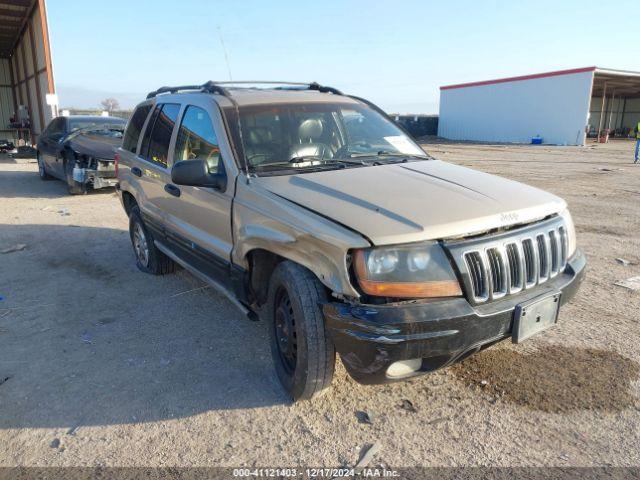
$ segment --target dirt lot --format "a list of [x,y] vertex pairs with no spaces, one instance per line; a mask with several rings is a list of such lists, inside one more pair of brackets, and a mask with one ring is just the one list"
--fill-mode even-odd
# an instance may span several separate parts
[[[264,325],[245,320],[228,301],[185,272],[157,279],[137,271],[127,232],[128,222],[113,191],[70,197],[61,181],[40,182],[35,165],[0,160],[0,250],[23,243],[25,250],[0,255],[0,466],[232,466],[353,465],[363,445],[379,442],[380,450],[372,464],[392,466],[541,465],[640,465],[640,294],[613,285],[616,280],[640,275],[640,164],[633,166],[631,141],[584,148],[430,144],[425,148],[436,157],[533,184],[563,196],[571,206],[582,247],[588,256],[588,277],[576,299],[563,309],[558,327],[519,346],[504,342],[454,367],[406,383],[377,387],[358,386],[339,368],[332,392],[318,400],[291,406],[282,393],[273,370]],[[373,425],[358,423],[357,411],[369,412]],[[414,404],[416,413],[399,408],[405,398]],[[615,261],[618,256],[637,264],[625,267]]]

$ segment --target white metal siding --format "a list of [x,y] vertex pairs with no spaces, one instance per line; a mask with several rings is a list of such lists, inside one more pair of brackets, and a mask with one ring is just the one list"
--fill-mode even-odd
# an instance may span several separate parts
[[530,143],[533,137],[540,135],[545,143],[552,144],[582,145],[584,141],[593,79],[593,71],[484,85],[445,89],[441,90],[439,127],[438,134],[446,139],[517,143]]

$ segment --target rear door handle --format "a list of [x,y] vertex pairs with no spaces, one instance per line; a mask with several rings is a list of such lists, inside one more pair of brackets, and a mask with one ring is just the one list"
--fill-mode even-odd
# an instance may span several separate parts
[[140,168],[136,167],[132,167],[131,169],[131,173],[136,176],[139,177],[143,176],[142,175],[142,172]]
[[172,184],[166,184],[164,188],[165,191],[171,195],[176,197],[180,197],[181,193],[180,189],[174,185]]

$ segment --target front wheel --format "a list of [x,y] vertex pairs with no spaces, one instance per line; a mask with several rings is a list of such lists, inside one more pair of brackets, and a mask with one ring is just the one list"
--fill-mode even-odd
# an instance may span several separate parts
[[271,343],[271,349],[276,371],[281,383],[294,400],[310,399],[328,387],[332,381],[335,365],[335,352],[333,344],[326,330],[323,316],[320,305],[328,300],[324,287],[310,271],[299,265],[289,261],[284,261],[277,266],[270,280],[268,302],[266,306]]
[[69,194],[74,195],[83,195],[87,193],[87,186],[86,184],[75,181],[73,177],[73,171],[76,164],[75,160],[66,159],[64,165],[65,171],[65,175],[68,187]]
[[40,152],[37,152],[37,157],[38,171],[40,179],[44,181],[49,180],[52,178],[47,172],[42,158]]

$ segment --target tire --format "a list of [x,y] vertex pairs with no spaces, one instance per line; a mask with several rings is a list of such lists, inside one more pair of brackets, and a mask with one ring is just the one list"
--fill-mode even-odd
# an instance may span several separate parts
[[69,194],[74,195],[83,195],[87,193],[87,185],[82,183],[76,182],[73,178],[73,170],[75,166],[75,160],[65,159],[64,162],[64,168],[66,181],[68,186],[68,190]]
[[142,272],[154,275],[162,275],[175,272],[177,265],[168,257],[155,246],[152,234],[147,228],[142,220],[138,206],[134,206],[131,211],[129,228],[131,241],[136,259],[137,266]]
[[272,355],[278,377],[286,391],[295,401],[309,399],[319,394],[331,384],[335,367],[335,349],[326,329],[320,304],[327,301],[325,288],[310,271],[299,265],[289,261],[284,261],[277,266],[270,279],[268,299],[265,312],[267,316]]
[[44,181],[47,181],[52,179],[52,177],[47,173],[46,168],[40,154],[40,152],[37,152],[37,157],[38,171],[40,179]]

